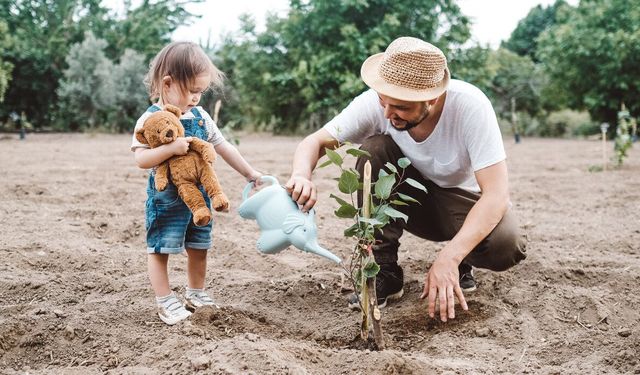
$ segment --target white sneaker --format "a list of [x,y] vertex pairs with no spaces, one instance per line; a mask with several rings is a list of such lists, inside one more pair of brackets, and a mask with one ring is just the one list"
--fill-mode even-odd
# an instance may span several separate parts
[[161,298],[162,301],[158,301],[158,315],[162,321],[169,325],[173,325],[189,317],[192,314],[185,307],[179,299],[172,293],[167,297]]
[[185,304],[187,309],[193,312],[196,308],[204,306],[212,306],[219,307],[211,297],[202,289],[197,289],[187,288],[185,295]]

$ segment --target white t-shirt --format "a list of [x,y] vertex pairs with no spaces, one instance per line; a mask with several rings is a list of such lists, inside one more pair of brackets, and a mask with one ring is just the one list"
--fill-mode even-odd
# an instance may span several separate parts
[[[225,141],[225,139],[216,124],[207,112],[201,107],[197,105],[197,109],[204,120],[208,136],[207,141],[211,143],[215,146]],[[144,123],[148,117],[152,115],[153,112],[145,111],[136,122],[136,123],[132,138],[131,150],[134,151],[138,148],[149,148],[149,145],[141,143],[136,139],[135,133],[142,128]],[[181,120],[186,119],[192,119],[196,117],[191,111],[188,111],[180,117]],[[156,104],[154,106],[162,108]]]
[[502,138],[495,113],[489,100],[479,89],[468,83],[457,80],[451,80],[441,116],[433,131],[425,141],[417,142],[405,131],[396,130],[386,118],[377,93],[371,89],[356,97],[343,111],[323,127],[339,142],[361,143],[368,137],[379,134],[386,134],[390,136],[416,169],[427,179],[444,188],[456,187],[475,192],[481,192],[473,172],[506,160]]

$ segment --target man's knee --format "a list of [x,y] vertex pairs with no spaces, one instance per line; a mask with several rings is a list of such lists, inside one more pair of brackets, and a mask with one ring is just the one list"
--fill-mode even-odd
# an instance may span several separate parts
[[504,271],[516,265],[526,258],[526,242],[521,235],[516,221],[511,212],[508,212],[498,226],[492,232],[469,256],[469,263],[476,267],[489,269],[493,271]]

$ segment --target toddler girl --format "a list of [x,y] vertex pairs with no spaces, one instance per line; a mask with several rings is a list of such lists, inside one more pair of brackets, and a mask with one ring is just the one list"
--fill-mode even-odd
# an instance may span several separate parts
[[[248,180],[259,184],[261,173],[252,168],[235,147],[226,141],[208,113],[201,107],[197,106],[202,94],[211,87],[221,85],[223,76],[200,47],[192,42],[175,42],[165,46],[152,61],[145,82],[148,86],[151,100],[158,100],[137,121],[131,146],[138,167],[146,169],[153,168],[174,155],[185,155],[194,136],[212,143],[216,152],[234,169]],[[190,211],[178,195],[176,187],[170,182],[166,189],[160,192],[155,189],[153,169],[148,180],[145,219],[147,234],[148,271],[151,284],[154,290],[160,319],[170,326],[190,316],[197,307],[216,304],[204,290],[206,269],[207,251],[211,246],[212,221],[204,226],[194,226]],[[176,106],[183,112],[180,120],[185,129],[185,137],[181,137],[170,143],[152,149],[136,140],[135,133],[152,113],[162,109],[167,103]],[[185,304],[170,290],[167,267],[169,254],[181,253],[185,248],[188,256],[187,267],[187,285],[184,297]],[[211,203],[204,190],[200,187],[208,207]]]

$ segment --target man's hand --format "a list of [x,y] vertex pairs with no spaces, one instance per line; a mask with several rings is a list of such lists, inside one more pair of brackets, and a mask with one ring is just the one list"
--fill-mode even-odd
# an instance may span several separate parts
[[191,137],[178,137],[178,138],[169,144],[171,148],[173,155],[184,155],[188,153],[190,142],[194,139]]
[[292,176],[286,184],[285,187],[288,193],[291,195],[292,199],[300,205],[303,212],[308,212],[315,204],[317,200],[317,194],[316,187],[310,179],[299,176]]
[[455,319],[455,299],[454,295],[457,296],[463,310],[468,310],[467,304],[459,284],[459,277],[458,264],[453,259],[447,258],[443,258],[439,256],[432,265],[427,273],[423,292],[421,298],[428,297],[428,315],[433,318],[435,314],[436,297],[439,301],[440,319],[445,322],[449,319]]

